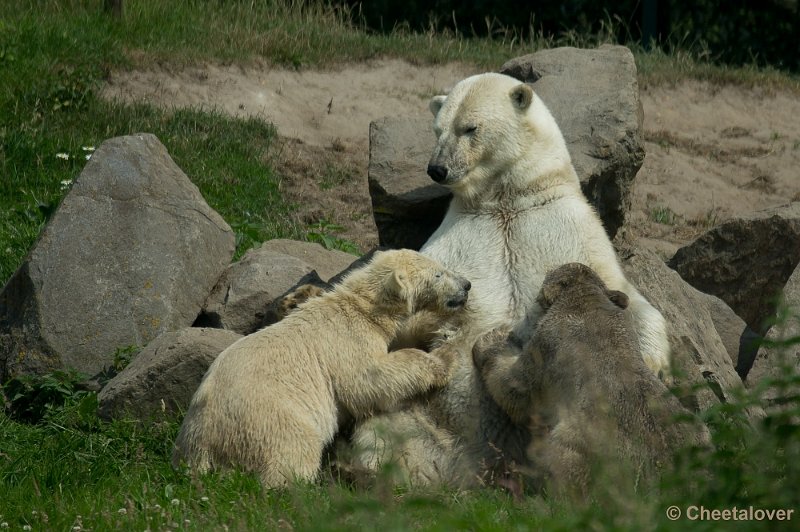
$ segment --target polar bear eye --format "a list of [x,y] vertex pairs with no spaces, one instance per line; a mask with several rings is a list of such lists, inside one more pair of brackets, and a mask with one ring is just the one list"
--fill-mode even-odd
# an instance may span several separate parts
[[438,279],[442,278],[443,274],[444,273],[440,271],[435,274],[435,278]]
[[466,126],[463,131],[464,134],[469,135],[474,134],[477,128],[477,126],[472,125],[474,126]]

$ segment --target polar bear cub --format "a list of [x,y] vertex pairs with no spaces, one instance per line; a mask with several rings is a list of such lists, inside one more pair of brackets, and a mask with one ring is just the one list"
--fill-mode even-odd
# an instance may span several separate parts
[[544,312],[530,341],[524,347],[498,329],[479,338],[473,349],[473,358],[489,393],[515,423],[531,427],[531,445],[527,448],[531,464],[526,472],[541,482],[548,482],[559,492],[585,496],[596,474],[614,475],[618,480],[635,477],[637,482],[656,478],[659,471],[668,466],[675,450],[688,446],[706,446],[709,442],[708,430],[699,423],[679,424],[673,418],[680,413],[688,414],[678,401],[644,364],[629,320],[627,296],[621,292],[608,290],[602,280],[587,266],[571,262],[546,275],[538,300]]
[[324,447],[332,441],[342,420],[357,419],[395,407],[400,401],[447,383],[452,357],[445,349],[429,353],[412,348],[389,352],[387,347],[405,321],[417,312],[436,313],[443,320],[456,319],[466,303],[471,282],[448,271],[434,261],[410,250],[379,252],[367,266],[349,275],[334,289],[306,302],[278,323],[243,338],[224,350],[210,367],[191,402],[175,444],[172,463],[176,466],[184,459],[192,469],[203,472],[213,468],[235,466],[258,473],[265,487],[281,487],[294,480],[314,480],[318,473]]

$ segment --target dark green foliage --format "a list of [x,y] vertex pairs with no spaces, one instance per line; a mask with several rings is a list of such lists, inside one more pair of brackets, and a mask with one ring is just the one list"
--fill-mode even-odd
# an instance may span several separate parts
[[[796,71],[800,70],[800,6],[797,1],[709,0],[686,2],[677,0],[607,1],[572,0],[557,2],[534,0],[521,4],[512,0],[491,1],[487,0],[413,0],[401,3],[384,0],[349,1],[348,5],[356,7],[351,13],[375,30],[386,32],[405,25],[416,31],[425,31],[431,28],[444,29],[489,38],[512,34],[524,39],[538,33],[547,39],[557,39],[566,34],[590,35],[607,32],[617,42],[622,44],[637,41],[649,46],[651,39],[668,48],[695,48],[709,53],[712,59],[721,63],[739,65],[753,63]],[[644,29],[643,18],[645,8],[652,9],[651,27]]]
[[[88,396],[88,392],[80,389],[78,383],[82,380],[83,376],[73,371],[57,371],[43,376],[34,376],[24,375],[10,379],[1,389],[5,398],[5,408],[10,418],[18,421],[35,424],[41,421],[50,411],[63,407],[66,403],[75,402],[81,402]],[[92,416],[95,410],[90,409]],[[96,400],[94,404],[96,410]]]

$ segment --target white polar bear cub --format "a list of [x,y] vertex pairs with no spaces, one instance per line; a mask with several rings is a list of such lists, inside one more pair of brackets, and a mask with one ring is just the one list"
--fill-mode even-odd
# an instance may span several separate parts
[[363,418],[377,411],[389,410],[408,398],[446,383],[453,358],[447,350],[430,353],[411,348],[388,352],[389,343],[403,322],[418,312],[432,313],[442,321],[457,319],[467,301],[470,284],[419,253],[407,249],[379,252],[367,266],[350,274],[334,289],[306,302],[280,322],[242,338],[222,352],[211,365],[192,400],[175,443],[173,465],[185,461],[198,472],[234,466],[258,473],[265,488],[282,487],[294,479],[312,480],[317,477],[324,448],[332,441],[342,420]]
[[[469,323],[448,340],[460,353],[449,385],[434,394],[425,408],[438,429],[446,429],[458,444],[429,452],[426,456],[409,456],[411,444],[406,443],[392,455],[404,455],[408,478],[423,483],[440,481],[463,484],[466,479],[480,473],[481,463],[493,458],[486,451],[492,447],[513,458],[526,444],[510,431],[499,410],[489,400],[475,373],[470,353],[476,337],[497,327],[508,328],[524,343],[542,311],[535,300],[547,273],[566,263],[580,262],[595,270],[609,289],[627,293],[643,360],[652,371],[665,375],[669,368],[669,347],[664,319],[626,279],[599,218],[584,196],[562,134],[546,106],[528,85],[506,75],[489,73],[469,77],[457,84],[447,96],[435,96],[429,106],[435,116],[434,129],[438,139],[427,169],[430,177],[453,191],[453,198],[442,224],[420,251],[473,282],[469,305]],[[389,416],[377,416],[357,429],[353,443],[366,447],[385,445],[374,438],[380,427],[403,425]],[[367,450],[361,459],[372,467],[381,460]],[[429,333],[421,323],[409,336],[422,338]],[[407,434],[421,433],[419,426],[403,428]],[[433,479],[431,471],[445,472]]]

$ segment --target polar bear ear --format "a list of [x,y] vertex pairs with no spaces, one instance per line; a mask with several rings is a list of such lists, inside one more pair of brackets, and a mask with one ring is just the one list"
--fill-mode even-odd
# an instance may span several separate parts
[[534,96],[532,88],[528,85],[523,83],[513,88],[510,93],[510,97],[514,106],[521,110],[527,109],[530,105]]
[[390,294],[392,296],[407,303],[409,312],[412,312],[413,308],[413,301],[411,296],[409,282],[407,274],[401,270],[394,270],[389,277],[387,284],[387,290]]
[[407,274],[400,270],[395,270],[391,272],[388,280],[387,287],[389,291],[404,299],[408,292],[408,281]]
[[429,103],[429,108],[433,115],[436,116],[443,105],[446,99],[446,95],[438,95],[433,97]]
[[629,297],[624,293],[620,291],[612,290],[607,290],[606,293],[610,300],[621,309],[626,309],[629,304]]

